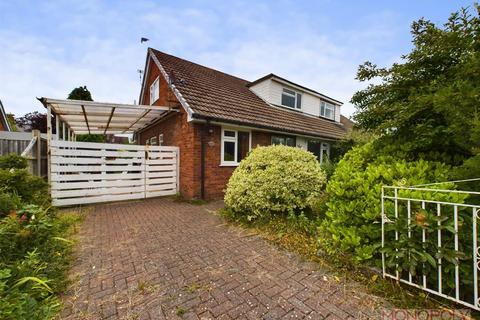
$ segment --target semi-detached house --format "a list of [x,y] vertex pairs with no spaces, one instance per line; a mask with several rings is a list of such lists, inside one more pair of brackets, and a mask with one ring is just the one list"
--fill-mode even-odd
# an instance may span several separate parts
[[343,137],[347,130],[345,119],[341,114],[341,102],[321,93],[290,81],[274,74],[270,74],[252,82],[149,48],[147,55],[143,82],[140,97],[140,104],[177,108],[179,112],[168,112],[147,127],[136,132],[137,143],[170,146],[178,146],[180,150],[180,191],[185,198],[217,199],[223,197],[223,191],[233,170],[252,148],[274,144],[281,144],[303,148],[315,154],[321,163],[329,156],[331,143]]

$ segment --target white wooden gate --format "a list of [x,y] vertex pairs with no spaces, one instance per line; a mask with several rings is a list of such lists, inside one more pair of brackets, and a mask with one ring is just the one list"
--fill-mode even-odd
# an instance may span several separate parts
[[168,195],[174,195],[178,190],[178,164],[179,156],[178,147],[142,146],[132,145],[94,143],[51,140],[50,176],[52,200],[54,206],[63,206],[144,198]]

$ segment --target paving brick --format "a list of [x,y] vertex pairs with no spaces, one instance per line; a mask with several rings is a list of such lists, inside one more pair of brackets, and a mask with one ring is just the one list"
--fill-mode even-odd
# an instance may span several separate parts
[[[222,203],[212,203],[202,206],[179,203],[167,198],[159,198],[142,201],[108,204],[93,206],[81,228],[72,275],[79,275],[78,282],[66,293],[62,318],[69,319],[80,319],[86,316],[90,319],[180,319],[179,314],[185,319],[318,319],[379,318],[377,310],[388,305],[381,299],[368,295],[360,285],[324,280],[328,273],[300,260],[297,256],[279,250],[259,237],[243,237],[244,231],[226,224],[210,212],[220,207]],[[375,301],[367,304],[362,301]]]

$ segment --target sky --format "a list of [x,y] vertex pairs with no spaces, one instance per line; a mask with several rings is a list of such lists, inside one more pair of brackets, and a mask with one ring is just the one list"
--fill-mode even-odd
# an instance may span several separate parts
[[[151,47],[251,81],[269,73],[273,73],[344,102],[341,113],[350,117],[356,109],[349,101],[354,93],[367,85],[354,80],[358,66],[368,60],[380,66],[388,66],[401,60],[401,56],[411,49],[410,24],[422,17],[442,25],[451,13],[463,7],[472,6],[473,1],[428,0],[342,1],[327,0],[307,1],[227,1],[187,1],[179,0],[157,1],[148,0],[118,1],[85,0],[77,1],[22,1],[0,0],[0,97],[6,110],[18,116],[37,110],[45,111],[35,97],[65,98],[73,88],[86,85],[91,92],[94,100],[105,102],[132,103],[139,98],[140,86],[139,70],[144,68],[147,47]],[[150,38],[148,42],[141,44],[140,37]]]

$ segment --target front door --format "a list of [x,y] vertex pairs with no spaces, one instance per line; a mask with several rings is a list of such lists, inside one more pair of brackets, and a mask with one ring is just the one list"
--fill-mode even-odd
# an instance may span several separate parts
[[315,155],[320,163],[327,160],[329,157],[329,144],[327,143],[316,140],[309,140],[307,146],[307,150]]

